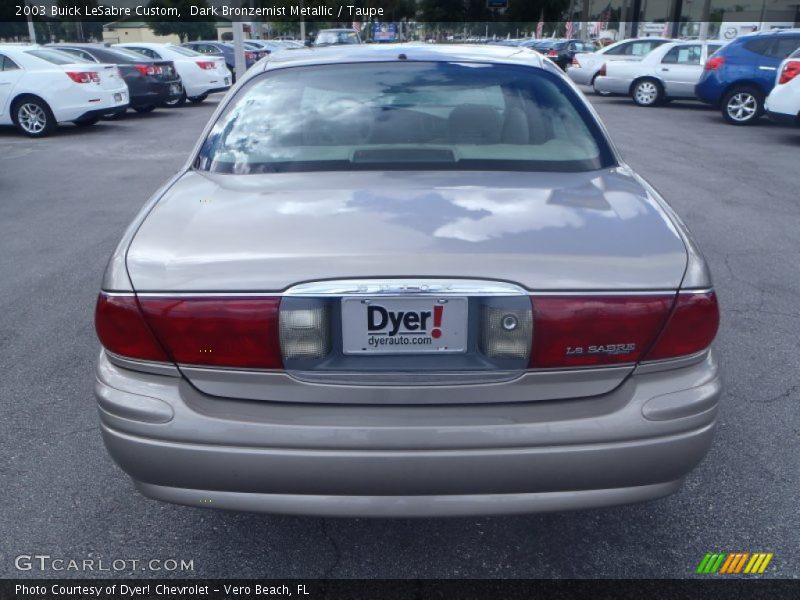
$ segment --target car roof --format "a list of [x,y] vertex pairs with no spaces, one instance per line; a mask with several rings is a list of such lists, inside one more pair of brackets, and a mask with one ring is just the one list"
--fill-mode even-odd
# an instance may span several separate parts
[[775,29],[768,31],[757,31],[740,35],[735,39],[737,40],[745,38],[749,38],[767,36],[777,36],[791,34],[796,35],[800,33],[800,28],[790,28],[788,29]]
[[514,46],[470,44],[457,44],[437,45],[419,43],[409,44],[388,44],[336,45],[319,48],[298,49],[292,52],[280,53],[270,58],[266,65],[268,69],[298,66],[306,66],[348,62],[389,62],[406,60],[413,61],[442,62],[485,62],[543,67],[545,60],[537,53],[528,49]]

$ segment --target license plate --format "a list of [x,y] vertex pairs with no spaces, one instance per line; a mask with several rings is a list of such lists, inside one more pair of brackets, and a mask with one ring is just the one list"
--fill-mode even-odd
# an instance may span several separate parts
[[114,93],[114,101],[115,103],[119,103],[123,101],[123,95],[120,93]]
[[224,85],[226,86],[230,85],[230,78],[226,77],[225,79],[224,77]]
[[180,85],[178,84],[171,84],[170,87],[170,94],[175,95],[179,94],[180,92]]
[[403,354],[466,353],[468,321],[468,303],[466,298],[440,297],[430,296],[413,298],[402,297],[346,298],[342,299],[343,354]]

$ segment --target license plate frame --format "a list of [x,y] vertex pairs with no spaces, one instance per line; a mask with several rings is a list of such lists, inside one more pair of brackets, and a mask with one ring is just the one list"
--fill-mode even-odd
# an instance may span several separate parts
[[113,99],[115,103],[119,103],[123,102],[123,94],[121,93],[114,93],[113,98]]
[[341,298],[342,352],[346,355],[409,355],[462,354],[467,352],[469,324],[469,306],[468,297],[432,296],[406,296]]

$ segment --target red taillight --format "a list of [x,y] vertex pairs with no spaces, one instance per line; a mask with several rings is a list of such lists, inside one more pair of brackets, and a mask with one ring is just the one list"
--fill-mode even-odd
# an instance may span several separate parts
[[578,57],[573,57],[572,61],[571,62],[571,66],[575,67],[579,67],[581,66],[577,58]]
[[98,73],[93,71],[87,72],[77,72],[71,71],[73,72],[65,72],[74,82],[79,83],[96,83],[100,81],[100,77]]
[[600,76],[606,76],[607,74],[607,72],[606,63],[603,63],[603,64],[598,71],[597,75]]
[[557,50],[553,49],[551,49],[547,52],[547,56],[550,57],[557,57],[558,55],[558,54]]
[[725,62],[725,58],[722,56],[712,56],[707,60],[705,64],[704,69],[708,71],[713,71],[718,69],[723,66]]
[[800,61],[795,60],[791,60],[786,63],[783,68],[781,72],[779,77],[778,84],[783,84],[787,83],[793,79],[800,74]]
[[229,297],[145,297],[139,298],[145,319],[174,361],[180,364],[245,368],[282,368],[282,362],[279,338],[279,297],[253,297],[249,298]]
[[655,360],[673,358],[697,353],[707,348],[715,338],[719,324],[719,310],[715,292],[698,293],[684,292],[679,294],[669,320],[662,333],[651,350],[645,355],[645,360]]
[[530,363],[530,368],[563,368],[589,366],[598,366],[637,362],[652,344],[663,327],[675,298],[674,294],[653,295],[610,296],[536,296],[532,297],[533,311],[533,344]]
[[197,61],[196,63],[201,69],[206,70],[211,70],[215,68],[215,63],[212,61]]
[[152,65],[142,64],[137,64],[133,67],[144,76],[150,76],[155,74],[155,69]]
[[169,359],[154,337],[145,321],[134,296],[117,296],[102,294],[98,298],[95,314],[95,326],[98,337],[101,343],[108,351],[125,357],[142,360],[167,362]]
[[245,59],[248,60],[255,60],[256,57],[254,53],[252,52],[246,51],[245,54]]

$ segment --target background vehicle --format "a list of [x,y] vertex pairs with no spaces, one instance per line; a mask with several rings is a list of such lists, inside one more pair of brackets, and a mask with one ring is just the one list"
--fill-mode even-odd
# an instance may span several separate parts
[[800,47],[800,30],[793,29],[743,35],[730,42],[707,61],[702,77],[695,87],[696,96],[702,101],[720,107],[723,118],[730,124],[745,125],[752,123],[764,113],[764,100],[775,84],[776,74],[781,62]]
[[267,55],[287,50],[288,49],[294,49],[303,48],[302,44],[289,42],[285,42],[270,40],[252,39],[246,41],[246,44],[255,47],[261,51],[266,53]]
[[52,47],[89,61],[110,64],[116,64],[129,89],[130,107],[139,112],[150,112],[158,105],[178,99],[182,92],[182,84],[173,63],[169,61],[158,61],[145,57],[138,53],[121,48],[112,48],[99,44],[51,44],[47,47]]
[[721,47],[723,43],[716,41],[696,42],[672,42],[658,46],[642,60],[637,62],[615,61],[605,65],[606,75],[598,75],[595,79],[594,87],[601,93],[629,94],[638,106],[656,106],[669,99],[695,99],[694,88],[701,75],[707,58]]
[[[223,57],[226,65],[231,73],[231,81],[235,82],[236,78],[235,65],[235,47],[229,43],[214,41],[195,41],[182,44],[181,46],[202,54],[219,57]],[[259,58],[254,50],[249,50],[245,49],[245,63],[246,69],[252,67]]]
[[21,133],[30,137],[43,137],[52,133],[59,122],[71,121],[80,127],[95,124],[103,116],[124,113],[129,103],[127,86],[115,65],[90,62],[59,50],[35,45],[22,45],[0,44],[0,124],[14,124]]
[[183,89],[181,95],[177,99],[163,103],[167,106],[179,106],[184,104],[187,99],[194,103],[203,102],[209,94],[225,91],[232,85],[232,75],[226,66],[223,57],[206,55],[178,45],[168,44],[138,42],[117,44],[113,47],[126,48],[158,61],[171,61],[181,79]]
[[375,45],[282,53],[245,76],[236,95],[228,95],[179,173],[142,210],[109,262],[96,312],[96,328],[103,346],[95,382],[103,438],[112,457],[148,497],[212,508],[335,515],[414,516],[527,512],[612,505],[671,494],[706,453],[713,437],[721,385],[711,345],[718,325],[718,308],[706,265],[682,224],[662,198],[620,159],[587,101],[549,60],[503,46]]
[[594,52],[580,52],[576,53],[566,71],[569,77],[577,84],[593,86],[595,78],[605,64],[618,61],[640,61],[655,48],[672,40],[665,38],[657,38],[644,38],[623,40],[612,44]]
[[570,64],[577,53],[586,53],[595,51],[598,47],[592,42],[585,42],[578,40],[560,40],[552,42],[552,44],[534,47],[558,65],[562,70],[566,70],[568,65]]
[[318,32],[314,42],[315,46],[341,45],[362,44],[360,36],[355,30],[349,29],[323,29]]
[[800,125],[800,50],[798,50],[780,65],[776,79],[776,84],[765,101],[765,108],[770,119],[780,123]]

